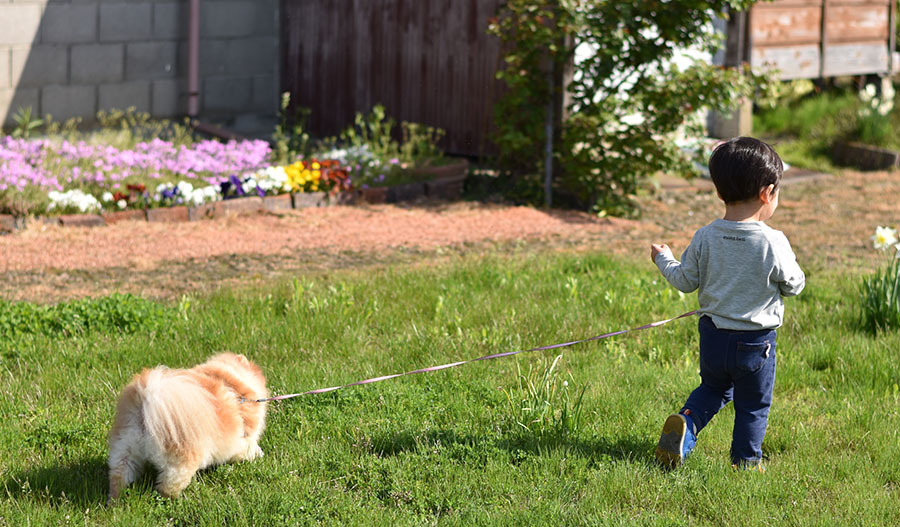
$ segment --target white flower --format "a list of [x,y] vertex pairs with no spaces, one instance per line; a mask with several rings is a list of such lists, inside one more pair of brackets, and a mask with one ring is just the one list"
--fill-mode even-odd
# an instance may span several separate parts
[[102,208],[100,203],[94,196],[87,194],[78,189],[74,189],[63,193],[52,191],[48,193],[48,198],[52,201],[48,206],[48,210],[53,210],[57,208],[75,208],[84,213],[94,211],[98,211]]
[[180,193],[185,197],[190,196],[193,191],[193,185],[185,181],[180,181],[177,183],[177,187]]
[[887,227],[877,226],[874,234],[871,238],[873,240],[875,249],[885,250],[889,247],[893,246],[898,243],[897,230]]
[[860,99],[864,102],[868,102],[872,100],[876,97],[877,93],[877,87],[873,84],[868,84],[863,91],[861,91],[859,95]]
[[206,198],[204,191],[199,188],[191,193],[188,197],[189,201],[195,206],[199,206],[203,204]]
[[113,200],[113,194],[107,191],[103,193],[101,198],[103,202],[108,202]]
[[127,206],[127,201],[123,199],[119,199],[116,203],[120,210],[121,209],[125,209]]
[[169,183],[160,183],[156,188],[156,194],[160,194],[165,190],[172,187],[173,186]]

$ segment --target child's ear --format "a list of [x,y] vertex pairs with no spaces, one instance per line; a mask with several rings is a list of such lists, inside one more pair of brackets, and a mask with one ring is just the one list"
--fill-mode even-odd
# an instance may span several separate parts
[[762,188],[761,187],[759,196],[761,201],[767,204],[774,200],[776,193],[776,189],[774,183],[767,186]]

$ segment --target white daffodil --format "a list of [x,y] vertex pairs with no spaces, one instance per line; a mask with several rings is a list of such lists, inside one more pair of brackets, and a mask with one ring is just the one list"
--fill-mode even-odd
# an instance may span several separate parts
[[885,250],[890,247],[898,244],[897,231],[898,230],[888,227],[877,226],[874,234],[871,238],[873,240],[875,249]]

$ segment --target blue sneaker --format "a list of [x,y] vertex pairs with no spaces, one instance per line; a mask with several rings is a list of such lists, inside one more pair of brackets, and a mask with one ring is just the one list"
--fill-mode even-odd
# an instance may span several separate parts
[[666,468],[675,468],[683,464],[686,457],[690,454],[696,443],[696,435],[694,427],[690,419],[680,413],[676,413],[669,416],[665,421],[656,451],[656,458],[661,465]]

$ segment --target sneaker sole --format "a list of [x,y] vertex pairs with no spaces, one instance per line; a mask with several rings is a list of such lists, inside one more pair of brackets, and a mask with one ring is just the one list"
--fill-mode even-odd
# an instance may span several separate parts
[[664,424],[661,436],[656,451],[656,457],[659,463],[665,467],[670,468],[674,468],[680,466],[684,461],[682,454],[683,445],[686,432],[686,420],[681,416],[676,414],[668,417]]

